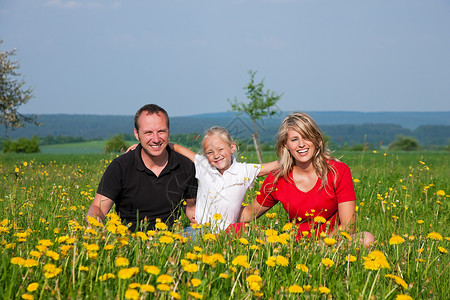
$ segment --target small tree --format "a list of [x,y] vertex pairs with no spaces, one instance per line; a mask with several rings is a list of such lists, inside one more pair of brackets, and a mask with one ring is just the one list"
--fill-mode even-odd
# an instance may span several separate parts
[[251,101],[247,104],[240,102],[239,103],[235,97],[234,101],[227,99],[231,105],[232,111],[236,111],[240,114],[245,113],[249,116],[253,123],[254,127],[252,135],[259,162],[262,163],[262,153],[258,131],[257,120],[258,120],[266,116],[273,116],[277,111],[274,107],[276,103],[280,100],[282,94],[278,94],[273,91],[268,90],[264,91],[264,78],[260,83],[255,83],[255,76],[257,72],[251,70],[248,72],[250,76],[250,81],[244,88],[246,91],[246,96]]
[[39,143],[39,138],[38,136],[34,136],[30,139],[28,139],[24,137],[22,137],[14,141],[10,140],[5,140],[3,143],[3,152],[6,153],[36,153],[40,152]]
[[[16,49],[9,51],[0,51],[0,110],[1,114],[0,125],[3,124],[7,132],[8,128],[12,129],[24,126],[24,122],[30,122],[39,125],[35,120],[36,116],[24,116],[17,111],[19,106],[28,102],[33,97],[31,88],[26,89],[24,88],[25,82],[18,71],[20,67],[19,62],[11,61],[10,57],[15,55]],[[0,48],[3,42],[0,39]]]
[[419,144],[417,140],[415,138],[411,137],[407,137],[399,135],[395,141],[391,143],[388,147],[388,149],[393,150],[402,150],[409,151],[416,150],[419,148]]
[[112,152],[122,152],[126,150],[129,146],[126,143],[122,134],[119,134],[112,137],[106,142],[105,153]]

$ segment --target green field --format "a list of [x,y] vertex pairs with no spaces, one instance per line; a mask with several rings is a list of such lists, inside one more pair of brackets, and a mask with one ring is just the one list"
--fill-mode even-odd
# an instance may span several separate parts
[[[69,145],[41,147],[42,154],[0,154],[0,271],[0,299],[155,299],[299,299],[447,299],[450,280],[449,231],[449,154],[445,152],[339,152],[333,153],[351,167],[357,198],[358,231],[371,231],[376,237],[376,243],[368,250],[348,240],[344,234],[315,241],[306,239],[301,242],[294,241],[295,234],[281,205],[276,206],[258,220],[249,224],[248,231],[240,238],[208,234],[208,227],[198,242],[182,237],[182,227],[187,225],[186,217],[182,217],[173,231],[167,231],[161,223],[159,230],[129,235],[111,214],[103,226],[95,223],[88,227],[84,220],[85,214],[95,194],[97,184],[105,168],[117,154],[104,155],[100,142],[84,143],[79,152],[73,152],[75,147]],[[252,201],[261,183],[261,179],[247,194],[246,203]],[[240,160],[256,163],[255,154],[239,153]],[[265,161],[274,160],[274,153],[265,153]]]

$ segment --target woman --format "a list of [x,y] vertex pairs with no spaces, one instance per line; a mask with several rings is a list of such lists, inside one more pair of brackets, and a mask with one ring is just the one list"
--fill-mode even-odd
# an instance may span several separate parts
[[[313,236],[319,239],[320,233],[325,232],[328,236],[336,233],[336,223],[343,230],[354,235],[356,222],[355,207],[356,196],[349,167],[330,155],[330,151],[326,148],[323,136],[318,126],[310,116],[304,113],[292,113],[284,119],[277,134],[276,150],[279,161],[279,167],[266,178],[257,197],[250,205],[243,208],[241,212],[241,222],[248,222],[262,215],[277,203],[281,202],[290,219],[298,225],[297,240],[305,236]],[[368,232],[360,232],[357,237],[368,247],[374,240],[374,236]]]

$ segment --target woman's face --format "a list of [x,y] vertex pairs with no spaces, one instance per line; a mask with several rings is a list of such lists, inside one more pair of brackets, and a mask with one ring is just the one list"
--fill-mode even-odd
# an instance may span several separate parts
[[285,146],[292,156],[295,161],[296,165],[302,164],[306,164],[311,162],[315,152],[315,146],[313,142],[302,137],[300,133],[290,128],[287,133],[287,140]]

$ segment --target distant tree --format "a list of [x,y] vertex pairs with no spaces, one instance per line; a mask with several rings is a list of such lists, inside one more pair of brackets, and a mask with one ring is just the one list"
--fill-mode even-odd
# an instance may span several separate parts
[[412,137],[408,137],[399,135],[395,141],[391,143],[388,147],[389,150],[402,150],[409,151],[416,150],[419,148],[419,144],[417,140],[416,139]]
[[[36,118],[35,116],[26,116],[21,114],[17,111],[19,106],[25,104],[33,97],[31,88],[25,88],[25,82],[22,78],[22,76],[18,71],[20,67],[19,63],[15,61],[11,61],[10,57],[15,55],[16,49],[9,51],[3,51],[0,49],[0,110],[2,118],[0,120],[0,125],[4,124],[6,131],[10,128],[12,129],[24,126],[24,122],[29,122],[37,125]],[[0,48],[2,44],[4,42],[0,39]]]
[[260,139],[258,131],[257,120],[258,120],[266,116],[273,116],[277,111],[274,107],[276,103],[280,100],[282,94],[278,94],[273,91],[268,90],[264,91],[264,78],[260,83],[255,83],[255,76],[257,72],[250,70],[249,73],[250,77],[250,81],[244,88],[246,91],[246,97],[250,100],[248,104],[242,102],[238,102],[236,98],[232,101],[227,99],[231,106],[232,111],[236,111],[240,114],[245,113],[249,116],[252,121],[254,126],[252,136],[259,162],[262,163],[262,152],[260,144]]
[[118,134],[113,136],[106,142],[105,153],[112,152],[122,152],[126,150],[129,146],[127,144],[124,139],[123,134]]
[[34,136],[30,139],[29,139],[22,137],[14,141],[12,140],[5,140],[3,143],[3,152],[6,153],[35,153],[40,152],[39,143],[39,137],[35,136]]

